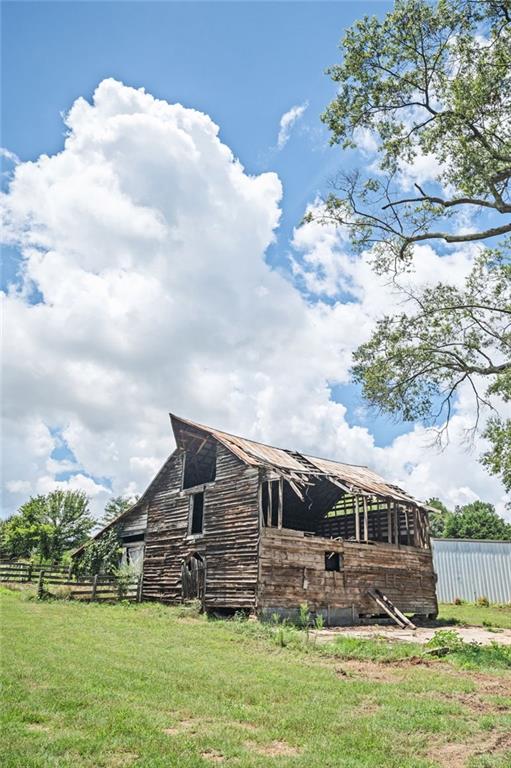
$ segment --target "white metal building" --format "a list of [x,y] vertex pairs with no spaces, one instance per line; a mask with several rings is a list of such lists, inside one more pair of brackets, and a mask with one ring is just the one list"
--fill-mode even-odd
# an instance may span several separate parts
[[437,588],[438,601],[451,603],[457,598],[474,603],[479,597],[485,597],[492,603],[511,603],[511,541],[470,540],[466,539],[432,539],[433,565],[438,577]]

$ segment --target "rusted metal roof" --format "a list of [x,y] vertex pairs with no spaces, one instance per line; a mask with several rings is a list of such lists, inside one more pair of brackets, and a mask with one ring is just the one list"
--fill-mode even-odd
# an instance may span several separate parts
[[252,466],[261,466],[290,472],[292,477],[310,478],[315,477],[325,477],[340,481],[347,491],[390,498],[396,501],[412,503],[422,507],[423,505],[400,488],[387,482],[369,468],[305,455],[297,452],[268,445],[234,435],[170,414],[171,421],[177,444],[180,445],[182,433],[187,431],[186,427],[211,435],[245,463]]
[[415,499],[397,486],[388,483],[382,478],[370,469],[364,466],[346,464],[330,460],[307,456],[306,458],[320,470],[326,474],[336,477],[348,486],[352,491],[361,490],[367,493],[386,497],[390,497],[398,501],[418,503]]
[[181,429],[180,425],[183,424],[208,434],[215,438],[245,463],[253,466],[270,465],[281,468],[303,472],[304,468],[296,459],[284,450],[260,443],[215,429],[204,425],[180,418],[171,414],[171,420],[176,440],[179,446],[179,436]]

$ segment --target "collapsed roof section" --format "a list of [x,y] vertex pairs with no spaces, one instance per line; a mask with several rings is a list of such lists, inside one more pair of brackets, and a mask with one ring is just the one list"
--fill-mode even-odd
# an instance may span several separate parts
[[370,469],[364,466],[353,465],[306,455],[298,452],[271,446],[234,435],[169,414],[177,446],[186,450],[193,444],[197,446],[211,438],[219,442],[247,465],[264,468],[281,476],[290,483],[300,497],[304,487],[317,480],[326,479],[347,493],[365,496],[377,496],[397,502],[412,504],[423,509],[427,508],[396,485],[390,484]]

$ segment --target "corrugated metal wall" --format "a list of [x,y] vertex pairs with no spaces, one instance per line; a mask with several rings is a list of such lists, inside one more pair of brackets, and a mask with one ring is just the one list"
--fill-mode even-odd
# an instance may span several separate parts
[[511,603],[511,542],[456,539],[432,539],[432,548],[434,568],[438,576],[437,595],[439,602],[452,602],[457,598],[472,602],[483,595],[492,603]]

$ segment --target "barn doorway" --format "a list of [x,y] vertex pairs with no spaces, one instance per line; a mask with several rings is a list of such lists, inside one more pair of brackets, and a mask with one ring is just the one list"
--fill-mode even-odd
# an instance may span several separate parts
[[184,560],[181,571],[182,579],[182,597],[183,601],[197,599],[203,602],[204,598],[205,574],[205,563],[203,558],[197,553],[193,553]]

